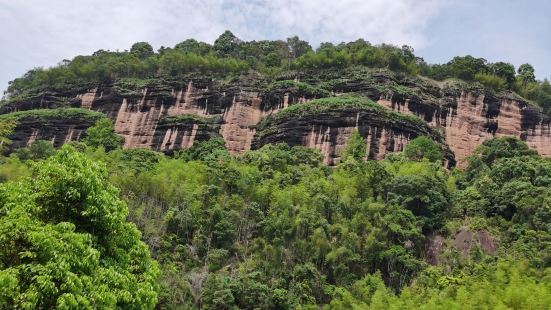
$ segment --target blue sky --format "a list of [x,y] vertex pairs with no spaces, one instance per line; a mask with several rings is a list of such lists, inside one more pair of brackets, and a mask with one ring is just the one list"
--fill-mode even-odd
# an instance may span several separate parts
[[173,45],[190,37],[212,43],[217,36],[228,28],[244,40],[263,39],[283,39],[295,34],[317,46],[321,42],[331,41],[335,43],[363,38],[373,43],[407,44],[413,46],[417,54],[432,64],[446,62],[454,56],[469,54],[492,61],[507,61],[517,66],[526,62],[533,64],[539,79],[551,77],[551,17],[551,0],[477,0],[348,0],[330,1],[308,0],[80,0],[0,0],[0,90],[6,89],[8,81],[20,76],[33,67],[47,67],[80,54],[89,54],[99,49],[125,50],[138,41],[148,41],[156,48]]

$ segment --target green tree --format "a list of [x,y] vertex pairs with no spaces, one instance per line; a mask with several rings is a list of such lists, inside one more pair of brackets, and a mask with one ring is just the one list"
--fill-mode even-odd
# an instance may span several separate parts
[[295,59],[299,57],[300,57],[308,52],[313,51],[311,46],[308,42],[301,40],[298,36],[294,36],[292,37],[287,38],[287,44],[289,52],[289,58],[291,59]]
[[241,42],[241,40],[234,35],[231,31],[227,30],[218,37],[215,41],[213,46],[214,50],[218,52],[220,56],[235,56],[238,52],[238,48]]
[[389,204],[394,204],[402,206],[410,211],[416,216],[423,220],[423,227],[425,231],[441,227],[445,220],[450,207],[450,197],[445,184],[442,180],[421,175],[405,175],[395,177],[391,182],[386,199]]
[[126,204],[118,198],[118,191],[108,183],[105,167],[89,160],[69,146],[65,146],[56,155],[33,167],[32,177],[0,185],[0,243],[4,245],[0,249],[0,307],[29,309],[44,308],[60,308],[65,309],[92,308],[154,309],[157,297],[156,288],[157,268],[134,225],[126,222],[127,210]]
[[366,143],[364,138],[362,137],[357,129],[354,129],[351,135],[348,140],[345,148],[343,151],[342,156],[343,162],[350,158],[359,161],[363,161],[366,156]]
[[179,156],[186,160],[201,160],[208,163],[213,163],[221,159],[229,157],[229,153],[225,146],[225,141],[221,138],[213,138],[203,141],[198,141],[193,144],[191,148],[188,149],[181,152]]
[[189,39],[175,45],[175,47],[174,48],[182,51],[186,53],[191,53],[199,55],[207,55],[212,50],[212,46],[204,42],[200,42],[194,39]]
[[0,123],[0,154],[3,152],[4,148],[5,148],[11,144],[11,139],[10,141],[9,137],[13,132],[15,128],[17,123],[13,120],[2,120]]
[[106,118],[102,118],[95,123],[95,125],[87,129],[86,133],[86,137],[84,138],[83,142],[90,146],[94,147],[98,147],[103,146],[106,151],[111,151],[121,147],[124,142],[124,138],[119,136],[114,133],[114,129],[113,122]]
[[420,136],[410,141],[405,147],[404,152],[407,158],[411,160],[418,161],[425,158],[432,162],[439,161],[443,160],[443,155],[441,150],[439,146],[433,140],[428,137],[424,136]]
[[518,75],[524,84],[525,85],[532,82],[535,82],[535,71],[533,66],[527,63],[519,66],[518,71]]
[[537,155],[536,151],[529,148],[525,142],[515,137],[503,137],[499,138],[495,138],[484,141],[483,143],[476,148],[469,160],[473,162],[479,159],[488,166],[491,166],[496,159],[503,158],[508,158],[522,156],[532,156]]
[[486,73],[488,70],[487,65],[487,61],[482,58],[476,58],[470,55],[462,57],[457,56],[452,59],[447,65],[453,76],[461,78],[461,79],[470,81],[474,79],[475,75],[478,73]]
[[143,59],[151,56],[154,55],[154,51],[152,46],[149,43],[145,42],[138,42],[133,44],[130,50],[130,53],[141,59]]
[[29,147],[19,149],[14,152],[20,160],[33,160],[35,161],[45,159],[49,157],[55,153],[55,149],[51,141],[41,140],[37,140]]
[[511,86],[512,84],[515,80],[515,67],[511,64],[503,62],[497,62],[490,65],[490,71],[495,75],[505,79],[508,85]]

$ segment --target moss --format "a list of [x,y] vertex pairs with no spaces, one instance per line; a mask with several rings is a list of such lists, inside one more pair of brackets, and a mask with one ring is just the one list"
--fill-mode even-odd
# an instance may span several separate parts
[[172,97],[172,88],[169,82],[165,81],[162,79],[153,78],[147,79],[127,78],[123,78],[116,81],[113,86],[117,93],[125,97],[139,97],[143,96],[143,92],[145,88],[150,88],[154,90],[154,96],[159,97]]
[[328,97],[332,94],[328,90],[305,83],[292,80],[284,80],[282,81],[276,81],[267,87],[267,92],[270,93],[276,92],[279,93],[293,93],[298,95],[305,96],[311,98],[319,98]]
[[282,110],[276,114],[262,120],[260,127],[266,127],[273,123],[277,123],[285,119],[292,118],[301,118],[318,114],[322,112],[334,110],[351,109],[369,110],[375,112],[383,117],[387,119],[399,121],[404,121],[416,124],[420,126],[426,126],[425,122],[416,116],[394,112],[382,106],[367,98],[359,96],[342,96],[336,97],[318,99],[304,104],[294,105]]
[[183,114],[176,116],[170,116],[164,117],[159,120],[159,125],[168,125],[191,124],[196,124],[213,125],[221,122],[221,116],[216,116],[208,117],[200,116],[192,114]]
[[79,108],[59,108],[57,109],[41,109],[33,110],[21,111],[5,114],[0,115],[0,120],[5,120],[12,119],[16,120],[27,119],[33,119],[44,120],[56,118],[61,119],[77,119],[91,121],[95,121],[102,118],[107,117],[102,113]]

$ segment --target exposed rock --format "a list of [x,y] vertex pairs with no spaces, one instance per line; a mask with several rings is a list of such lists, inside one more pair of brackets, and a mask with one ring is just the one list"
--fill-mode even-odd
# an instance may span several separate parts
[[[471,255],[472,251],[475,247],[479,247],[485,254],[492,255],[496,254],[499,246],[499,240],[493,236],[486,230],[480,230],[473,232],[463,225],[451,238],[450,246],[451,246],[460,253],[462,258],[466,259]],[[426,261],[433,265],[438,265],[440,255],[443,253],[447,246],[445,237],[438,234],[434,234],[430,236],[429,235],[426,250]]]
[[423,135],[432,137],[442,148],[450,165],[454,164],[453,155],[439,134],[435,132],[420,120],[410,117],[406,117],[399,113],[393,113],[380,108],[377,104],[365,99],[350,98],[336,101],[334,104],[324,99],[302,105],[297,109],[287,110],[283,113],[267,119],[258,126],[258,132],[253,143],[253,147],[257,148],[265,144],[284,142],[290,145],[302,145],[319,149],[325,157],[325,163],[332,165],[340,162],[340,154],[345,147],[348,139],[354,129],[358,129],[359,134],[366,139],[366,158],[371,159],[382,159],[386,153],[402,151],[406,143],[415,137]]
[[[512,135],[520,138],[543,156],[551,156],[551,119],[537,108],[519,98],[504,94],[492,94],[472,85],[451,83],[440,85],[421,79],[404,77],[382,70],[369,70],[365,68],[296,73],[293,78],[280,81],[267,80],[258,74],[250,74],[231,81],[221,81],[208,76],[194,76],[178,80],[146,80],[142,86],[122,80],[109,84],[43,92],[22,100],[9,102],[0,107],[0,114],[33,109],[49,109],[63,107],[78,107],[103,113],[115,121],[116,132],[125,138],[125,147],[145,147],[165,151],[189,147],[196,141],[215,135],[223,137],[230,152],[237,154],[250,149],[257,136],[257,126],[262,119],[296,104],[302,104],[316,98],[349,93],[361,94],[394,111],[417,116],[443,135],[460,166],[475,147],[490,137]],[[380,159],[387,151],[399,151],[414,135],[415,130],[384,127],[380,122],[356,111],[338,111],[317,119],[303,120],[281,124],[283,131],[259,142],[281,141],[318,148],[323,152],[328,163],[337,163],[339,152],[353,128],[358,128],[369,144],[369,158]],[[74,139],[76,133],[72,121],[55,123],[55,131],[45,125],[33,124],[43,138],[66,136]],[[218,118],[219,122],[210,126],[189,121],[176,127],[158,124],[162,118],[190,115]],[[19,140],[27,140],[36,135],[32,128],[26,128],[22,125],[17,128]],[[292,134],[291,127],[297,125],[297,133]]]
[[11,148],[16,148],[29,146],[37,140],[50,140],[55,147],[59,147],[65,143],[72,141],[79,140],[84,136],[86,129],[93,125],[99,119],[106,116],[100,113],[78,109],[54,109],[48,110],[25,111],[1,116],[0,121],[7,118],[15,119],[17,123],[14,134],[10,137],[12,141]]

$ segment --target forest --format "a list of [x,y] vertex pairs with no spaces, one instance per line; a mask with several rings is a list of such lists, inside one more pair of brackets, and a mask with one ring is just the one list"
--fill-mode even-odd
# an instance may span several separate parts
[[[421,136],[411,141],[402,152],[388,154],[383,161],[365,160],[365,142],[356,131],[349,139],[337,167],[325,166],[318,150],[283,144],[267,145],[239,156],[230,155],[219,137],[204,141],[170,156],[145,149],[121,149],[122,139],[114,133],[112,122],[103,118],[90,128],[82,142],[71,142],[56,150],[49,141],[37,141],[28,147],[7,151],[15,122],[7,119],[0,125],[0,200],[0,308],[121,309],[550,309],[551,297],[551,160],[539,156],[520,140],[511,136],[484,141],[469,158],[466,168],[444,169],[442,151],[431,139]],[[211,47],[192,44],[198,54]],[[471,244],[458,239],[464,235],[473,237]],[[307,50],[299,60],[317,55]],[[28,77],[20,81],[35,83]]]
[[490,63],[486,59],[474,57],[470,55],[458,56],[443,64],[428,64],[420,57],[416,56],[412,47],[405,45],[401,47],[386,44],[374,45],[362,39],[351,42],[338,44],[322,43],[315,51],[310,44],[296,36],[281,40],[243,41],[227,30],[211,44],[191,39],[186,40],[171,47],[160,47],[156,52],[148,42],[136,42],[129,50],[119,51],[99,50],[88,56],[77,56],[71,60],[64,60],[52,68],[38,68],[28,71],[25,75],[10,82],[0,105],[26,98],[40,92],[56,90],[61,91],[77,87],[91,87],[100,84],[111,84],[123,78],[129,79],[136,85],[145,85],[155,79],[174,78],[191,73],[206,73],[216,75],[223,79],[250,71],[259,72],[268,77],[277,77],[295,74],[306,70],[343,69],[358,66],[373,68],[383,68],[408,76],[421,76],[439,81],[455,79],[478,84],[494,91],[512,91],[539,106],[546,112],[551,110],[551,85],[547,79],[540,81],[536,80],[534,67],[529,64],[523,64],[516,68],[511,64],[503,62]]

